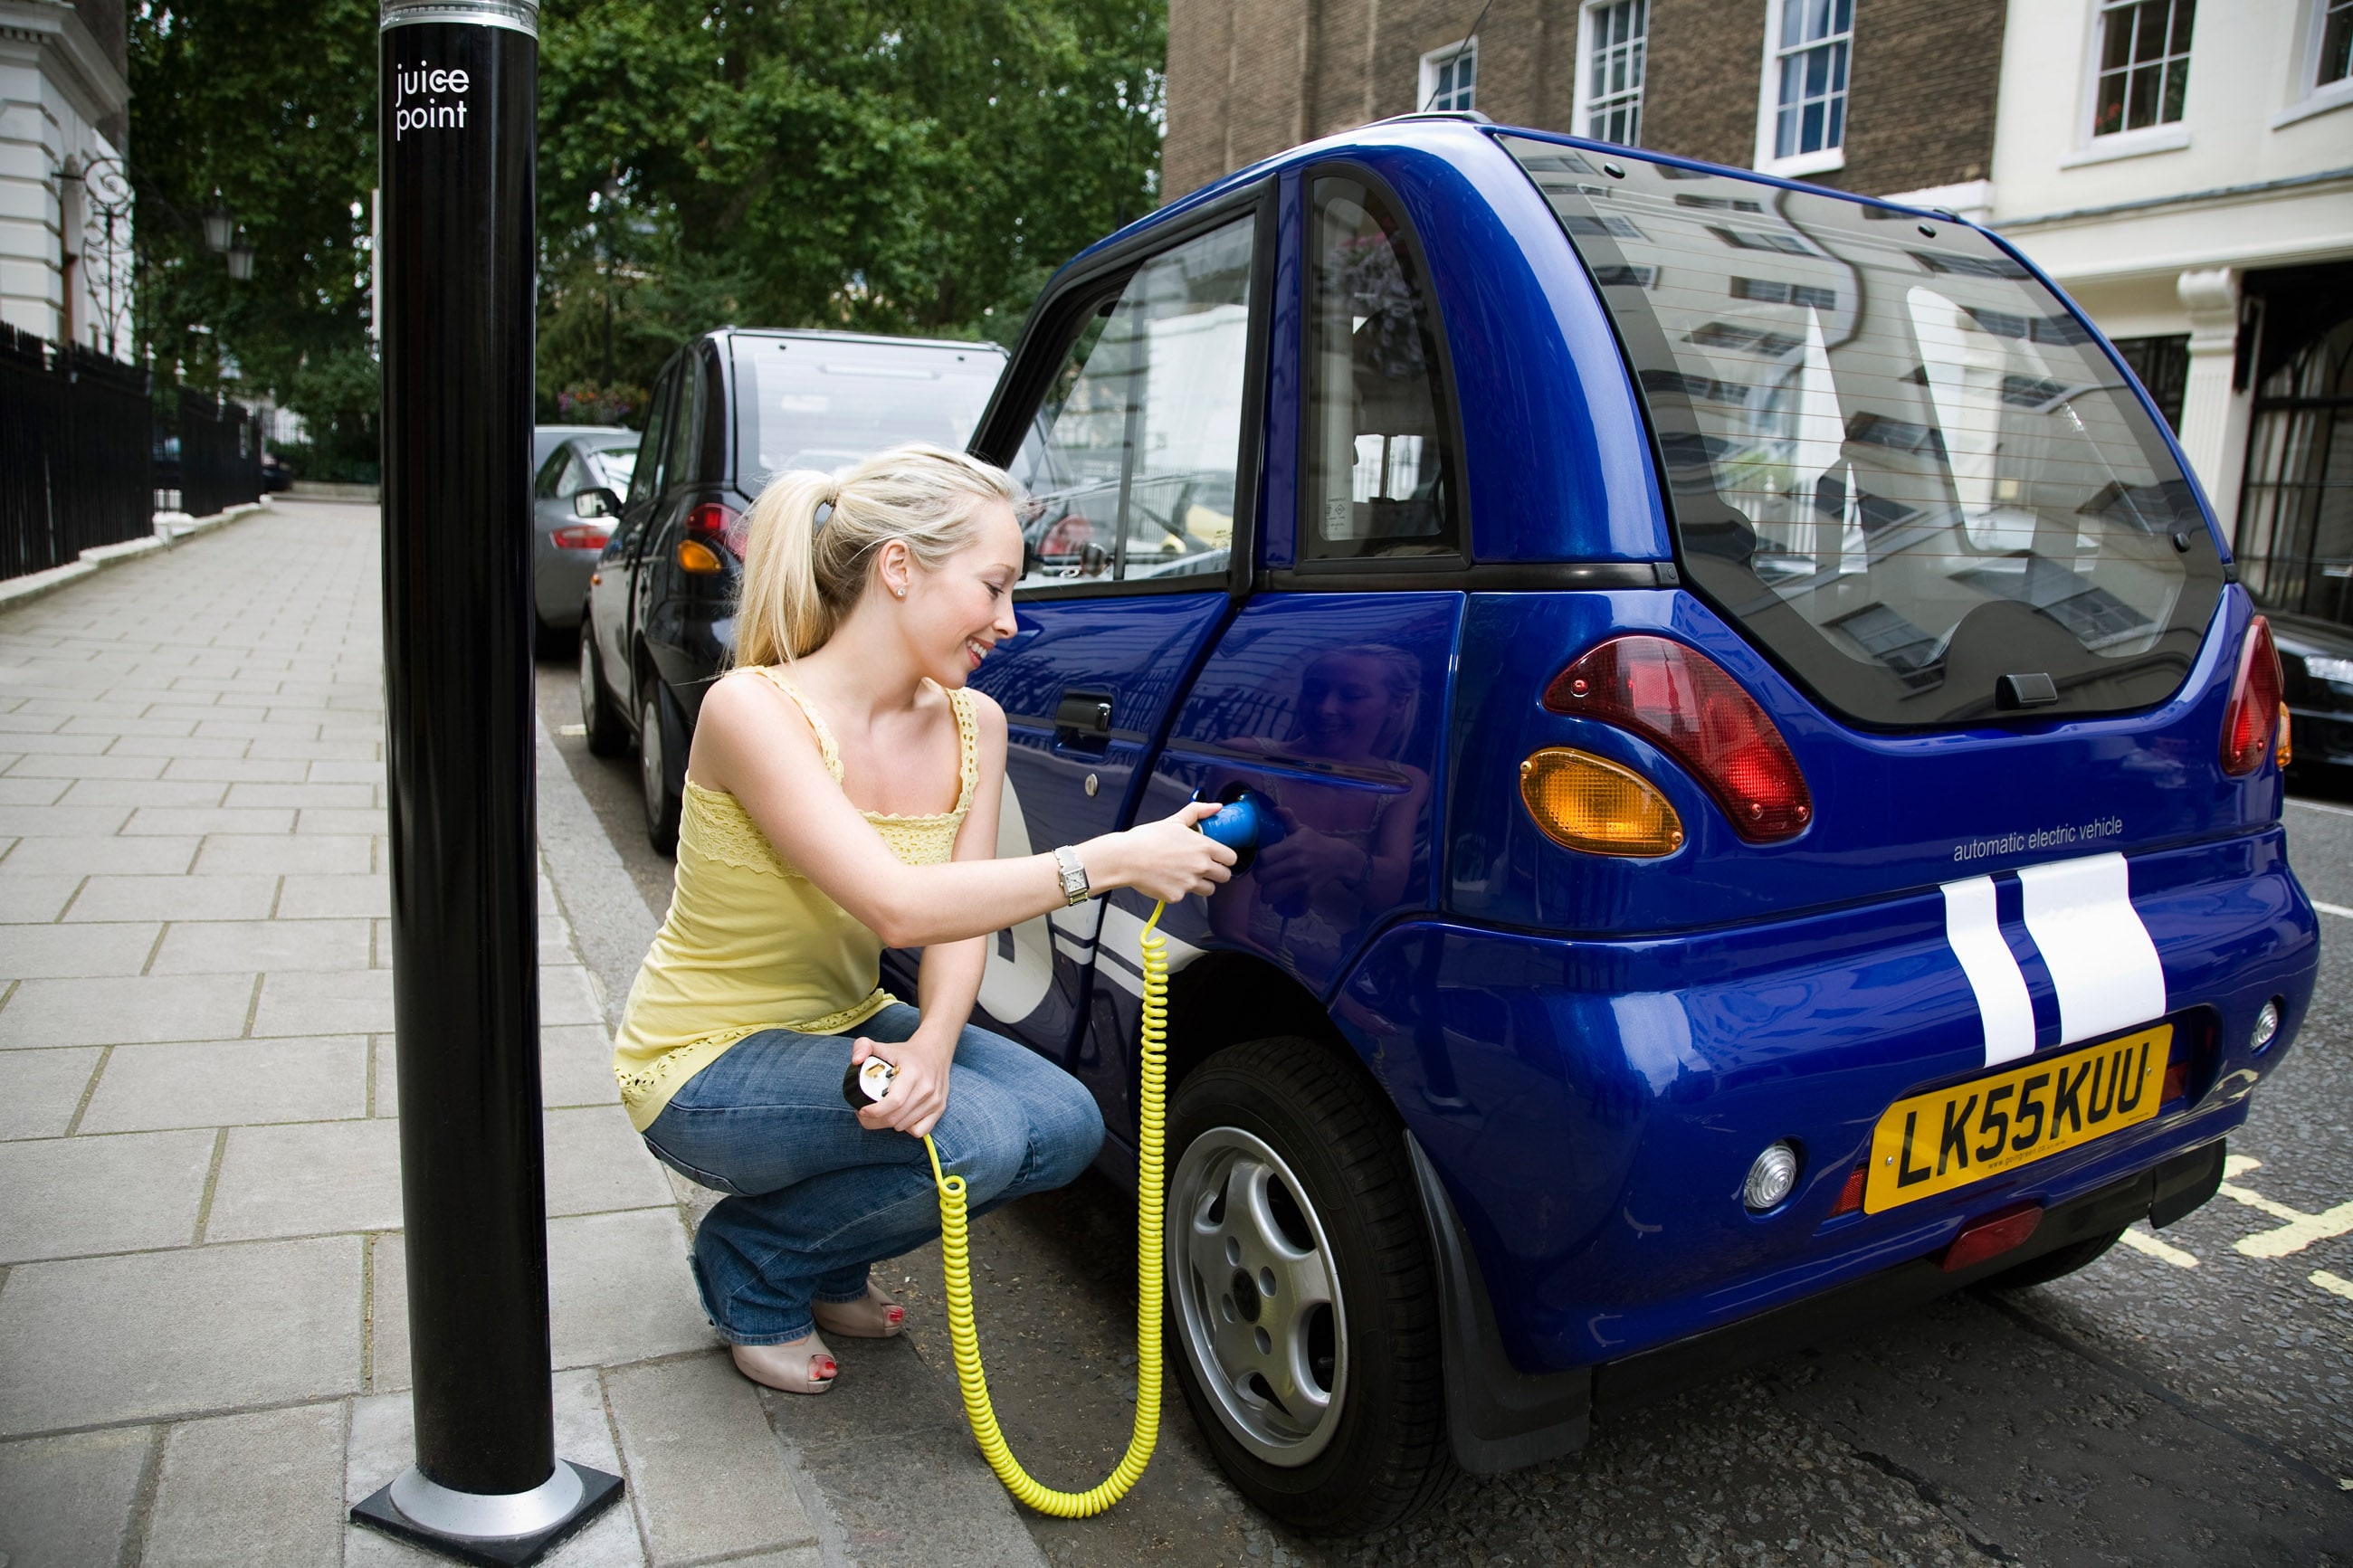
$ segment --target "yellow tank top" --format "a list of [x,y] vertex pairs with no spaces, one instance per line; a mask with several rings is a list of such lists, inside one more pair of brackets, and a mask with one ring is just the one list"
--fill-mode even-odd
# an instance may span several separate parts
[[[765,1028],[784,1027],[808,1034],[841,1033],[870,1017],[892,999],[878,987],[880,940],[817,886],[785,862],[733,795],[690,781],[685,784],[672,901],[633,984],[616,1040],[615,1070],[625,1109],[640,1132],[649,1128],[681,1086],[739,1040]],[[971,694],[960,689],[947,692],[959,732],[959,796],[950,812],[916,816],[866,812],[865,818],[904,864],[948,862],[977,783],[977,732]],[[756,670],[798,704],[818,739],[826,766],[838,784],[844,776],[837,743],[823,718],[782,671],[764,667]]]

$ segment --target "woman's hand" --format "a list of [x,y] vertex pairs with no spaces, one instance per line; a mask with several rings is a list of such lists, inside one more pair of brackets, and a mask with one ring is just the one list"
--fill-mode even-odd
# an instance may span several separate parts
[[[1208,894],[1229,879],[1237,857],[1233,850],[1198,831],[1196,825],[1222,808],[1216,801],[1191,802],[1170,816],[1089,842],[1079,852],[1098,891],[1124,885],[1163,902],[1175,902],[1192,893]],[[1098,878],[1099,864],[1107,874]]]
[[955,1041],[939,1042],[929,1039],[921,1029],[905,1042],[875,1041],[860,1036],[853,1042],[853,1066],[878,1055],[898,1069],[885,1098],[855,1112],[861,1124],[871,1130],[896,1130],[919,1139],[929,1133],[944,1113],[947,1101]]

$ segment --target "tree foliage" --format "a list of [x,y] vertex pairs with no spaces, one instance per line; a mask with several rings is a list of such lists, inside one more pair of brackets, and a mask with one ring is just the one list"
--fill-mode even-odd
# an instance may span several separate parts
[[[642,388],[682,338],[720,322],[1008,338],[1054,266],[1155,201],[1166,0],[548,0],[541,14],[539,388],[543,417],[555,417],[560,393],[594,405],[613,389]],[[141,269],[134,331],[164,371],[184,362],[189,384],[265,392],[308,417],[322,444],[373,453],[375,381],[367,328],[367,200],[375,174],[376,0],[142,0],[131,15],[132,132]],[[195,226],[216,191],[242,222],[258,257],[251,282],[234,284]]]
[[[188,384],[246,395],[268,392],[311,418],[314,437],[374,457],[374,381],[356,362],[367,357],[366,205],[374,182],[376,7],[373,0],[150,0],[132,6],[128,23],[132,88],[129,161],[136,193],[137,280],[133,334],[165,375],[179,365]],[[198,216],[216,195],[240,221],[257,258],[250,281],[231,282],[223,258],[206,247]]]
[[642,386],[679,339],[721,321],[973,336],[1009,336],[1050,268],[1155,199],[1166,0],[934,0],[881,5],[843,0],[681,5],[674,0],[566,0],[543,15],[541,188],[543,405],[562,386],[613,382]]

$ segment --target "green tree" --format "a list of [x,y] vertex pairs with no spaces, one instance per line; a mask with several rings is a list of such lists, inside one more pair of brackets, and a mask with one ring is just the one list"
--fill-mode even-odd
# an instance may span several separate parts
[[[133,333],[166,376],[179,366],[188,385],[245,397],[265,393],[308,418],[322,457],[331,463],[374,463],[376,392],[367,335],[367,200],[375,168],[375,110],[377,9],[373,0],[147,0],[132,7],[128,36],[132,87],[130,138],[139,266]],[[216,195],[239,220],[257,258],[250,281],[232,282],[221,257],[206,248],[197,216]]]
[[1044,278],[1073,251],[1151,206],[1156,188],[1166,13],[1161,0],[946,0],[879,5],[843,0],[681,5],[670,0],[566,0],[543,13],[540,197],[543,410],[563,387],[614,383],[641,388],[679,340],[723,321],[1010,338]]

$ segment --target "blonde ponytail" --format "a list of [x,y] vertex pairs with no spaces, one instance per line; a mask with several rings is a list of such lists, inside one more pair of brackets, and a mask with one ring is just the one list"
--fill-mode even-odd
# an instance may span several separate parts
[[965,454],[913,443],[891,449],[832,474],[800,469],[776,476],[745,515],[746,542],[732,663],[746,668],[787,662],[822,647],[867,590],[875,552],[892,539],[903,541],[921,567],[935,570],[973,541],[981,505],[994,500],[1018,505],[1020,489],[1005,471]]

